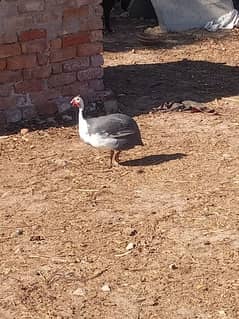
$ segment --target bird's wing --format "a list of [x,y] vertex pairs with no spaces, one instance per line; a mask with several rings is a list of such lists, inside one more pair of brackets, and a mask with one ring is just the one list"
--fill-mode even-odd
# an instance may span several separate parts
[[87,120],[88,124],[89,134],[97,134],[114,137],[120,137],[127,136],[135,134],[136,130],[135,124],[136,124],[131,118],[126,116],[122,116],[122,114],[111,114],[113,115],[104,116]]

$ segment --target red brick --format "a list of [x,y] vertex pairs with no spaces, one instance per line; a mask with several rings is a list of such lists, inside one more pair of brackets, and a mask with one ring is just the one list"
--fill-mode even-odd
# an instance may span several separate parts
[[[43,66],[37,67],[33,69],[30,70],[31,74],[31,77],[35,79],[39,79],[48,78],[51,74],[51,65],[45,65]],[[26,71],[25,69],[24,71]]]
[[9,29],[5,32],[0,34],[0,43],[9,44],[16,43],[18,40],[16,32],[14,32],[15,21],[12,20],[9,24],[10,24]]
[[79,45],[77,49],[77,55],[80,56],[90,56],[94,55],[99,54],[102,52],[103,52],[103,44],[99,42],[95,42],[97,43],[90,43]]
[[33,12],[43,11],[45,7],[45,3],[44,0],[19,0],[18,3],[18,9],[20,13]]
[[7,61],[7,68],[10,70],[16,70],[30,68],[34,67],[37,63],[36,55],[32,54],[33,55],[21,55],[13,57],[8,58]]
[[14,96],[10,96],[6,97],[0,97],[0,109],[7,109],[12,107],[16,105],[16,97]]
[[93,55],[95,56],[91,56],[91,66],[95,67],[100,66],[104,64],[104,60],[102,55]]
[[44,84],[43,80],[39,80],[33,79],[32,80],[28,80],[16,83],[15,85],[15,89],[16,93],[24,93],[35,92],[42,91],[44,88]]
[[69,47],[65,48],[52,51],[50,55],[50,58],[51,62],[59,62],[67,60],[75,57],[76,55],[76,48],[74,47]]
[[4,70],[6,67],[6,59],[0,59],[0,71]]
[[102,30],[94,30],[96,31],[91,31],[90,36],[91,43],[92,42],[103,41],[103,34]]
[[21,42],[30,41],[32,40],[46,38],[47,34],[46,30],[44,29],[33,29],[25,31],[24,31],[20,33],[19,38],[19,39]]
[[87,32],[80,32],[78,33],[72,34],[64,36],[63,39],[63,48],[67,47],[76,46],[80,44],[91,42],[90,41],[89,33]]
[[21,81],[22,79],[22,75],[21,71],[13,72],[15,71],[4,71],[0,72],[0,84],[2,84]]
[[23,42],[21,45],[23,54],[24,53],[39,53],[45,51],[47,47],[47,43],[46,39],[37,39],[35,40],[29,41],[27,42]]
[[53,75],[49,78],[48,83],[49,88],[59,87],[70,84],[76,81],[76,74],[74,73],[63,73],[59,74]]
[[74,17],[87,17],[89,14],[89,6],[87,5],[85,5],[78,8],[68,8],[64,9],[63,17],[65,20],[72,19]]
[[38,64],[42,66],[43,65],[47,65],[49,62],[50,57],[49,56],[49,52],[44,52],[42,53],[37,53],[37,58]]
[[88,30],[102,30],[103,28],[103,26],[102,15],[97,16],[93,15],[91,18],[90,16],[87,22],[88,22]]
[[58,111],[56,103],[51,101],[46,102],[42,103],[41,103],[37,105],[36,104],[37,112],[37,113],[44,116],[51,115],[55,114]]
[[103,28],[103,24],[101,16],[96,17],[98,16],[92,15],[94,16],[89,16],[89,18],[87,19],[82,19],[80,22],[80,30],[83,31],[89,31],[89,30],[93,31],[98,30],[102,30]]
[[28,80],[32,79],[32,69],[25,69],[21,72],[23,73],[23,78],[24,80]]
[[82,57],[76,58],[75,59],[68,61],[63,64],[63,71],[66,72],[72,72],[77,71],[88,68],[90,65],[90,61],[89,57],[85,57],[86,56]]
[[62,71],[63,67],[61,63],[53,63],[52,66],[52,72],[53,74],[57,74],[62,73]]
[[78,82],[78,81],[74,83],[69,85],[63,86],[61,89],[61,94],[64,96],[74,96],[79,94],[82,95],[87,95],[88,91],[88,83],[86,82]]
[[103,77],[103,69],[99,67],[97,68],[91,68],[87,70],[79,71],[77,74],[77,79],[80,81],[85,81],[99,79]]
[[21,54],[21,48],[19,43],[15,43],[13,44],[4,44],[0,45],[0,58],[2,58],[14,56]]
[[56,49],[58,49],[62,48],[62,40],[61,38],[57,38],[52,40],[51,39],[50,44],[51,48]]
[[100,5],[101,6],[91,7],[91,10],[90,15],[93,16],[91,15],[95,16],[94,15],[102,17],[103,13],[103,7]]

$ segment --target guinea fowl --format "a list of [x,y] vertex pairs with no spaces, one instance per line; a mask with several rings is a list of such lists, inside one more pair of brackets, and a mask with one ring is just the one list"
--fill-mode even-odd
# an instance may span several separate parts
[[79,134],[81,139],[86,143],[96,148],[102,148],[110,150],[110,168],[112,165],[119,166],[119,158],[120,152],[124,150],[128,150],[133,148],[137,145],[143,145],[140,132],[137,123],[130,117],[124,114],[118,113],[86,119],[84,116],[84,100],[79,96],[75,96],[71,101],[72,106],[79,108]]

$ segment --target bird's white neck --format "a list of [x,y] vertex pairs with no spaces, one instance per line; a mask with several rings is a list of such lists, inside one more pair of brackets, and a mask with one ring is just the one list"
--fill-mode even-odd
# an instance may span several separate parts
[[78,128],[80,137],[84,140],[86,141],[86,137],[88,136],[88,125],[86,119],[84,117],[83,112],[84,108],[80,108],[79,111],[79,126]]
[[82,98],[80,98],[80,102],[79,113],[79,124],[86,121],[84,118],[84,112],[83,114],[84,109],[85,105],[84,107],[84,102]]

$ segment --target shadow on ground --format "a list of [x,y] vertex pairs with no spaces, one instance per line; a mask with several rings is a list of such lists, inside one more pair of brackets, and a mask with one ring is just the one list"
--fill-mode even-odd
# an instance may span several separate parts
[[176,153],[174,154],[166,154],[152,155],[146,156],[142,158],[131,160],[126,161],[119,163],[123,166],[149,166],[162,164],[162,163],[174,160],[180,159],[186,156],[186,154],[182,153]]
[[[120,111],[132,116],[148,113],[154,108],[167,101],[177,101],[192,100],[201,103],[207,103],[219,99],[239,94],[239,84],[238,80],[239,74],[239,67],[235,66],[231,66],[221,63],[216,63],[204,61],[196,61],[186,60],[174,62],[153,64],[121,65],[105,68],[105,81],[106,87],[110,87],[116,95],[120,105]],[[29,125],[30,130],[41,129],[46,129],[53,126],[58,127],[75,125],[77,122],[78,115],[72,111],[72,121],[68,123],[62,123],[61,121],[54,123],[37,124],[31,123]],[[10,134],[17,132],[20,128],[17,124],[7,132]],[[1,133],[6,135],[6,132]]]
[[109,52],[126,52],[135,49],[143,49],[148,48],[151,50],[166,49],[170,49],[181,46],[190,45],[194,43],[201,42],[211,39],[219,42],[221,39],[229,36],[234,37],[230,30],[221,30],[217,32],[209,32],[203,29],[194,29],[182,32],[172,32],[157,34],[157,29],[151,29],[151,32],[155,40],[149,41],[144,32],[148,28],[153,28],[158,26],[157,22],[155,21],[145,19],[145,20],[125,18],[116,17],[112,19],[112,24],[114,27],[115,33],[104,33],[104,51]]
[[105,68],[105,84],[113,90],[118,96],[122,111],[131,115],[137,115],[148,112],[153,108],[158,106],[162,103],[168,101],[174,101],[193,100],[202,103],[207,103],[221,98],[239,94],[239,84],[238,80],[239,74],[239,67],[231,66],[220,63],[216,63],[204,61],[185,60],[166,63],[152,64],[122,65]]

